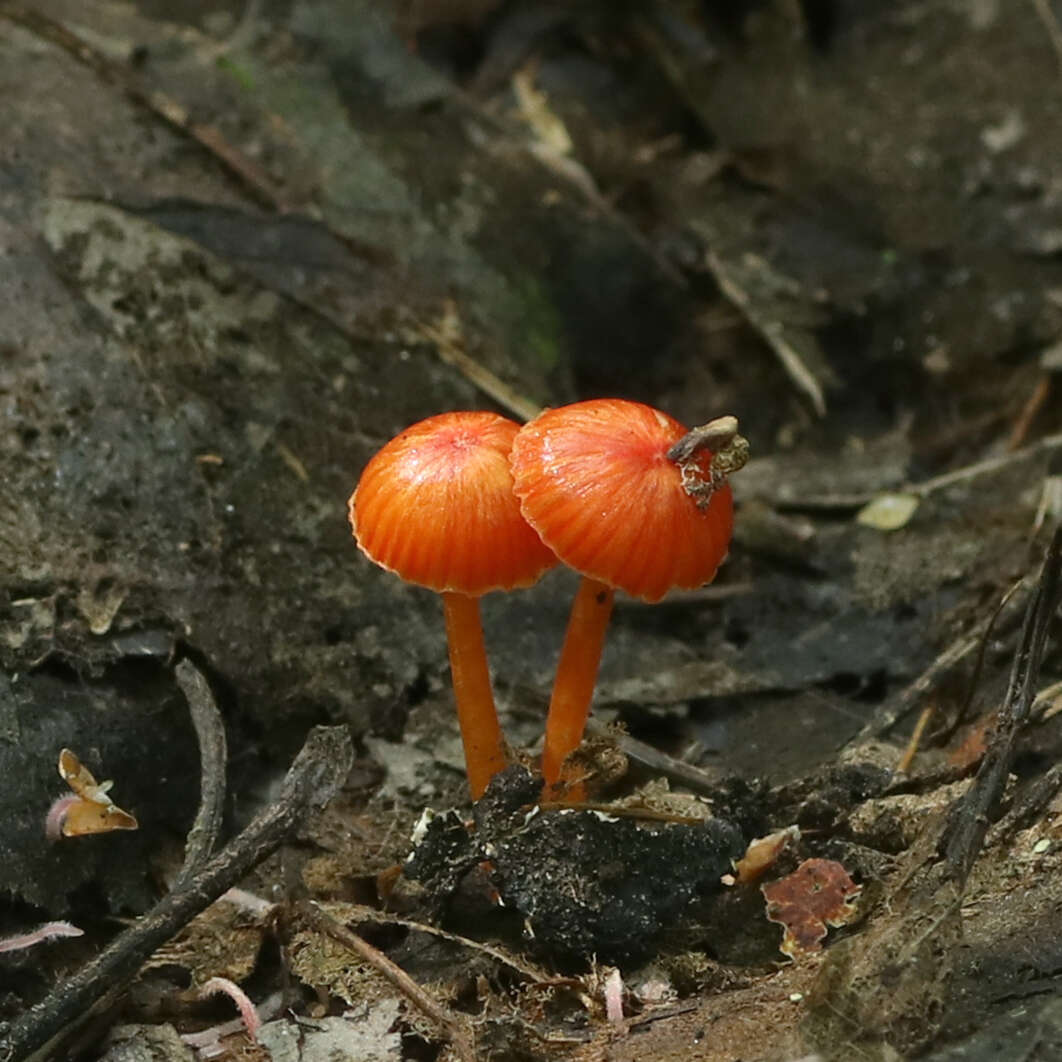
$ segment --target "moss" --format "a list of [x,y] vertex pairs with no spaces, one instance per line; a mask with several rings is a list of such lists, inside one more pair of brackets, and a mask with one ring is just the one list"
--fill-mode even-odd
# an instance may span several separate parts
[[251,91],[255,88],[256,82],[252,72],[246,65],[236,62],[229,54],[217,58],[217,67],[232,78],[244,91]]
[[525,273],[514,282],[514,289],[521,308],[520,316],[522,331],[519,341],[521,347],[544,374],[554,370],[561,361],[562,323],[560,315],[543,284],[537,276]]

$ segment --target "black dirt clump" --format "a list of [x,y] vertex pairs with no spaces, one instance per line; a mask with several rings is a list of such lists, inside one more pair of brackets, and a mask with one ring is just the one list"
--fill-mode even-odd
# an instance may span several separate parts
[[458,830],[459,818],[452,812],[434,819],[406,864],[406,874],[424,883],[437,901],[444,902],[465,870],[486,860],[492,866],[491,877],[504,904],[522,914],[526,937],[534,950],[559,958],[592,957],[608,963],[646,958],[653,952],[662,929],[680,917],[692,900],[713,889],[744,850],[744,841],[737,827],[719,818],[697,823],[646,822],[587,809],[539,810],[534,802],[541,785],[525,769],[514,766],[498,777],[476,809],[476,831]]

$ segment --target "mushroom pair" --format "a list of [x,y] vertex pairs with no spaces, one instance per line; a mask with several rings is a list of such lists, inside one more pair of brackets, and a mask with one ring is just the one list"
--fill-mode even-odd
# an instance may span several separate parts
[[565,758],[581,743],[616,587],[653,602],[673,587],[692,588],[710,581],[726,554],[732,530],[732,499],[726,476],[744,463],[747,447],[730,416],[689,432],[673,418],[640,403],[603,398],[548,410],[523,427],[489,412],[453,413],[432,417],[402,432],[371,459],[350,501],[350,519],[359,547],[376,563],[410,581],[443,593],[452,674],[472,798],[479,799],[491,777],[509,762],[493,702],[477,598],[490,590],[529,586],[559,559],[582,574],[560,658],[547,721],[542,767],[547,789],[560,785]]

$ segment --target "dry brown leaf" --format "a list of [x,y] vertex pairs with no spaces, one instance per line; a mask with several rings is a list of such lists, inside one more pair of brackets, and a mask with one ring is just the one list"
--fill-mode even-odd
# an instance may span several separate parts
[[793,825],[782,830],[776,831],[762,838],[757,838],[750,842],[743,857],[734,864],[737,882],[741,884],[750,884],[758,880],[777,860],[790,841],[795,843],[800,837],[799,826]]

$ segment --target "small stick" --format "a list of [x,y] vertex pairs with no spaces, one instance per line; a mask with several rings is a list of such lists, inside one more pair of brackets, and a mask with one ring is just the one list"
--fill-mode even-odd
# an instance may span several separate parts
[[184,659],[177,664],[175,671],[177,681],[187,701],[200,748],[201,772],[200,804],[194,823],[187,837],[184,862],[174,884],[177,889],[209,858],[217,844],[222,825],[226,787],[227,742],[223,721],[205,678],[190,660]]
[[682,785],[697,794],[711,796],[717,791],[719,782],[725,774],[721,771],[714,773],[678,759],[647,743],[624,733],[618,733],[591,717],[587,724],[587,732],[592,736],[609,738],[628,759],[651,771],[663,775],[671,782]]
[[407,996],[415,1006],[442,1028],[462,1062],[476,1062],[477,1057],[472,1036],[467,1026],[454,1014],[436,1000],[396,964],[362,938],[344,926],[314,903],[303,901],[297,905],[298,914],[316,931],[331,938],[350,950],[374,968],[397,989]]
[[1029,786],[1007,811],[1006,815],[992,826],[986,838],[986,848],[1011,836],[1018,831],[1031,827],[1041,816],[1062,786],[1062,765],[1055,764]]
[[[1038,456],[1062,449],[1062,432],[1041,437],[1038,441],[1017,450],[970,464],[919,482],[909,482],[888,488],[889,492],[912,494],[921,499],[962,482],[1000,471],[1010,466]],[[860,508],[883,491],[877,489],[815,495],[805,494],[795,497],[765,495],[765,500],[780,510],[843,510]]]
[[1040,377],[1022,408],[1009,436],[1006,448],[1007,452],[1013,452],[1019,449],[1024,443],[1034,420],[1044,405],[1051,392],[1051,376],[1045,373]]
[[[730,475],[744,467],[749,458],[749,443],[738,431],[738,419],[726,414],[690,431],[670,447],[666,455],[667,459],[677,465],[681,473],[683,490],[695,499],[699,509],[707,506],[713,494],[723,486]],[[696,458],[704,450],[712,454],[707,476]]]
[[136,103],[150,111],[164,122],[198,144],[208,152],[260,203],[283,213],[293,210],[295,205],[288,202],[281,188],[247,155],[226,141],[219,130],[214,127],[194,121],[182,104],[161,92],[145,87],[133,73],[112,61],[64,25],[45,14],[10,0],[0,0],[0,15],[23,27],[38,37],[57,46],[94,72],[100,78],[117,86]]
[[318,727],[312,730],[283,782],[278,798],[258,815],[242,833],[114,940],[97,956],[0,1032],[0,1062],[20,1061],[68,1031],[85,1017],[87,1010],[133,976],[147,957],[293,835],[308,810],[324,805],[342,787],[354,755],[346,727]]
[[445,299],[439,319],[433,323],[422,323],[419,328],[420,334],[435,346],[437,357],[446,364],[453,366],[474,385],[522,421],[533,420],[543,410],[529,399],[519,394],[488,368],[478,362],[467,353],[461,321],[456,302],[452,299]]
[[928,668],[897,695],[879,708],[868,722],[847,744],[883,737],[910,711],[944,674],[975,650],[979,650],[977,661],[959,717],[960,722],[972,699],[983,662],[987,641],[996,622],[1011,599],[1024,585],[1024,580],[1019,580],[1005,594],[989,619],[981,624],[975,631],[962,635],[942,651]]
[[1046,436],[1028,446],[997,457],[990,458],[940,475],[902,489],[923,497],[961,482],[1000,470],[1014,463],[1042,452],[1049,452],[1062,446],[1062,433]]
[[705,824],[705,818],[667,813],[646,807],[630,807],[582,801],[544,800],[535,805],[525,806],[528,811],[537,806],[541,812],[560,811],[589,811],[616,818],[627,818],[637,821],[696,826]]
[[897,773],[907,773],[917,753],[924,731],[935,710],[935,703],[931,701],[921,712],[904,752],[894,768]]
[[1014,657],[1007,693],[999,710],[995,732],[973,784],[952,807],[938,844],[938,850],[946,859],[952,874],[961,887],[965,882],[983,843],[994,813],[998,808],[1015,754],[1017,739],[1029,718],[1049,630],[1062,594],[1062,527],[1055,531],[1042,568],[1035,593],[1027,608],[1020,641]]
[[1056,55],[1060,73],[1062,73],[1062,29],[1055,17],[1048,0],[1032,0],[1033,7],[1044,26]]
[[499,948],[444,930],[432,925],[415,921],[386,913],[364,905],[353,905],[353,918],[374,924],[397,926],[440,938],[486,955],[527,978],[534,984],[547,984],[552,983],[553,978],[543,970],[507,954]]
[[780,322],[771,320],[754,305],[748,294],[741,286],[731,273],[729,268],[716,253],[709,251],[706,257],[709,268],[721,292],[745,317],[752,328],[756,330],[773,351],[793,384],[809,399],[817,415],[823,417],[826,413],[826,404],[823,384],[801,354],[785,337],[784,329]]
[[951,724],[936,737],[941,740],[948,740],[966,720],[974,700],[984,666],[988,644],[996,624],[1008,602],[1026,582],[1021,578],[1004,594],[989,620],[981,639],[975,664],[969,680],[964,698]]
[[1033,716],[1041,723],[1048,721],[1062,711],[1062,698],[1058,695],[1062,694],[1062,682],[1055,682],[1037,692],[1033,707]]

